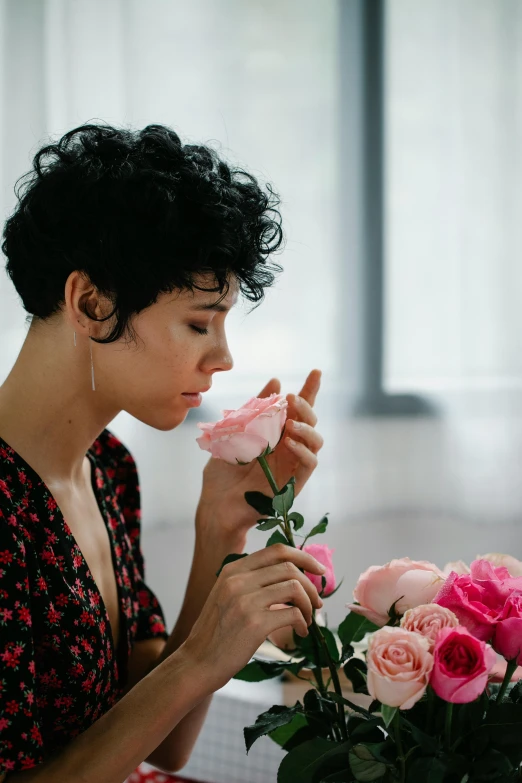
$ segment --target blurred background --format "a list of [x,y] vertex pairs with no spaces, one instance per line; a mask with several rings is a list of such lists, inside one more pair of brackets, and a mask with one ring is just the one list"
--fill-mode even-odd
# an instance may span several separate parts
[[[258,310],[240,307],[226,319],[235,369],[217,376],[203,406],[172,432],[158,432],[122,413],[109,426],[135,454],[141,479],[144,548],[148,577],[172,625],[178,613],[190,563],[194,517],[206,455],[195,443],[197,420],[216,420],[224,408],[242,404],[273,376],[280,377],[284,393],[297,392],[312,367],[323,369],[323,385],[316,406],[325,442],[318,469],[296,504],[312,524],[329,511],[330,530],[323,540],[333,547],[337,575],[346,582],[328,605],[331,622],[340,621],[360,571],[403,554],[439,563],[497,550],[522,556],[522,183],[522,3],[518,0],[248,0],[0,0],[0,208],[3,221],[15,206],[14,183],[27,170],[38,147],[91,119],[140,128],[150,123],[167,123],[186,141],[210,143],[230,161],[242,165],[281,194],[286,247],[276,258],[285,270]],[[17,294],[2,269],[0,276],[0,384],[11,369],[28,328]],[[252,532],[248,551],[264,546],[266,534]]]

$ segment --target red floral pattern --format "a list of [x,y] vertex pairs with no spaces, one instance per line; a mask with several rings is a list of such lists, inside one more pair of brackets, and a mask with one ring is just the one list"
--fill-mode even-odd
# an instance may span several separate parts
[[156,597],[144,582],[144,564],[140,546],[140,486],[135,462],[129,450],[106,428],[86,452],[91,464],[93,489],[109,533],[120,603],[120,641],[118,651],[114,649],[108,614],[101,595],[70,529],[47,486],[27,462],[0,437],[0,772],[18,771],[34,767],[86,729],[119,700],[126,684],[128,657],[135,641],[155,637],[168,638],[163,613]]

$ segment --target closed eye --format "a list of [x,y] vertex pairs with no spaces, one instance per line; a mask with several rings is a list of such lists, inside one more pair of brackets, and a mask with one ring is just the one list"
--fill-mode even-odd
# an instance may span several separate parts
[[201,335],[207,335],[208,333],[208,329],[206,328],[201,328],[194,325],[190,325],[190,328],[194,330],[196,332]]

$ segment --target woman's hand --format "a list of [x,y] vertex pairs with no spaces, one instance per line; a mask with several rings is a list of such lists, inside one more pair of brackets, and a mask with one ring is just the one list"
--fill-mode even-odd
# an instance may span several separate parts
[[[299,569],[318,574],[324,573],[324,567],[308,553],[283,544],[276,544],[228,564],[222,570],[183,646],[187,654],[208,681],[212,692],[225,685],[249,660],[265,639],[277,629],[290,626],[302,637],[306,636],[312,620],[312,608],[320,608],[323,603],[314,585]],[[270,609],[275,604],[283,604],[284,608]],[[292,602],[293,606],[285,606],[286,602]]]
[[[203,486],[196,519],[208,522],[206,534],[217,529],[225,536],[237,534],[241,531],[244,535],[261,516],[245,502],[244,494],[248,491],[259,491],[270,495],[270,489],[265,475],[257,459],[247,465],[233,465],[211,456],[203,472]],[[285,397],[288,401],[287,418],[282,438],[274,451],[268,456],[267,460],[278,487],[284,486],[293,475],[296,479],[295,494],[299,493],[318,464],[317,452],[323,447],[323,438],[315,429],[317,418],[313,406],[320,387],[321,370],[312,370],[298,395],[290,394]],[[273,378],[260,393],[259,397],[266,397],[273,393],[280,393],[280,381]],[[295,443],[288,442],[290,437]]]

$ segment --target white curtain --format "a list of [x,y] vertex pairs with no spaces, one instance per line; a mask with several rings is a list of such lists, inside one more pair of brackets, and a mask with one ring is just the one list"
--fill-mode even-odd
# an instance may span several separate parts
[[[56,139],[71,128],[94,119],[140,128],[150,123],[167,123],[187,142],[211,143],[231,162],[244,166],[263,182],[270,182],[281,196],[286,245],[283,253],[275,256],[285,270],[258,309],[247,315],[249,302],[227,316],[230,347],[236,364],[232,372],[216,374],[212,391],[205,396],[205,407],[174,433],[159,433],[122,413],[108,426],[128,444],[138,460],[143,490],[144,524],[159,525],[192,521],[206,455],[197,448],[195,418],[218,417],[222,408],[242,403],[275,375],[281,379],[284,393],[297,392],[308,371],[317,366],[325,372],[320,403],[328,414],[327,390],[338,387],[338,376],[347,369],[340,355],[339,304],[347,297],[338,284],[341,263],[338,242],[338,3],[327,0],[196,0],[0,0],[0,29],[3,70],[0,74],[0,214],[4,220],[15,205],[13,187],[16,179],[30,168],[32,155],[50,137]],[[14,289],[2,268],[0,272],[0,384],[11,369],[26,334],[25,314]],[[172,477],[176,476],[176,498],[173,502]]]
[[431,392],[520,391],[522,384],[522,3],[518,0],[390,0],[386,4],[385,102],[386,118],[386,266],[385,379],[389,391],[418,390]]
[[[327,382],[334,383],[339,364],[334,326],[337,314],[337,270],[339,262],[336,240],[337,3],[311,0],[252,0],[199,0],[193,3],[179,0],[7,0],[1,0],[5,59],[2,129],[2,216],[14,206],[12,188],[16,178],[30,167],[30,155],[50,133],[55,138],[75,126],[95,118],[139,128],[154,122],[170,124],[185,140],[213,144],[231,161],[242,165],[280,192],[287,242],[284,254],[275,257],[286,269],[260,309],[246,317],[247,306],[230,316],[230,342],[236,365],[234,372],[216,377],[216,392],[228,398],[252,393],[275,373],[291,388],[315,365],[324,369]],[[0,358],[0,383],[12,364],[25,333],[22,310],[4,274],[0,279],[0,306],[3,349]]]

